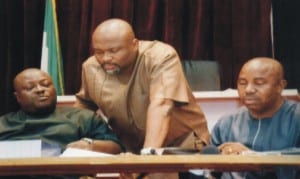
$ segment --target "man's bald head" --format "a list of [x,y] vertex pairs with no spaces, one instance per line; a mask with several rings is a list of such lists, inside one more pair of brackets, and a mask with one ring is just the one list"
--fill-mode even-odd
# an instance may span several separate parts
[[96,28],[93,34],[93,38],[96,35],[100,35],[104,37],[116,38],[120,39],[120,38],[124,39],[131,40],[135,38],[135,35],[131,25],[127,22],[121,19],[109,19],[105,21],[104,21],[96,27]]
[[52,82],[52,80],[48,73],[45,72],[39,69],[35,68],[27,68],[16,75],[13,82],[14,88],[16,90],[20,89],[21,85],[22,87],[26,81],[24,81],[24,78],[30,78],[28,77],[33,76],[37,74],[42,75],[48,78]]
[[276,60],[271,58],[265,57],[259,57],[251,59],[244,64],[241,70],[242,73],[244,69],[245,70],[252,69],[255,71],[260,70],[266,70],[271,72],[274,76],[274,78],[277,78],[277,80],[283,80],[284,78],[284,71],[282,65]]

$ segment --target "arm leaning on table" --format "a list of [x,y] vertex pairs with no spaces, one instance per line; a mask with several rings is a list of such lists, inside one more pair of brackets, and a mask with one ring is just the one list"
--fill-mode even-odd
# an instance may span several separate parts
[[147,114],[146,129],[146,133],[145,137],[144,148],[151,147],[155,148],[159,148],[162,146],[165,139],[169,130],[170,120],[170,113],[174,105],[172,100],[165,99],[161,99],[157,98],[152,100],[148,108]]

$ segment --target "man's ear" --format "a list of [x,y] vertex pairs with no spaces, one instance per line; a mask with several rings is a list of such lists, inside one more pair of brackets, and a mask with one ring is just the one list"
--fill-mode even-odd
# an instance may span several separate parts
[[287,81],[283,79],[281,80],[280,80],[277,86],[278,92],[280,94],[282,94],[282,92],[285,88],[287,84]]
[[136,38],[135,37],[132,41],[132,43],[137,50],[139,45],[139,40]]
[[19,102],[19,95],[15,90],[14,95],[15,97],[18,102]]
[[283,91],[285,89],[287,85],[287,81],[283,79],[283,80],[280,81],[280,85],[281,85]]

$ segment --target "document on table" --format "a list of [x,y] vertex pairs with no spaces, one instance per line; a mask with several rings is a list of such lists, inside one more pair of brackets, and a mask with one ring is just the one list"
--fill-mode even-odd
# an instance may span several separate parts
[[99,152],[89,151],[91,150],[86,150],[75,148],[68,148],[59,156],[62,157],[101,157],[114,156],[111,154]]
[[290,148],[288,148],[280,150],[266,151],[247,151],[240,153],[243,155],[300,155],[300,148],[294,147]]
[[42,155],[42,141],[40,140],[18,140],[16,141],[0,141],[0,157],[1,159],[6,158],[20,158],[37,157],[41,157]]

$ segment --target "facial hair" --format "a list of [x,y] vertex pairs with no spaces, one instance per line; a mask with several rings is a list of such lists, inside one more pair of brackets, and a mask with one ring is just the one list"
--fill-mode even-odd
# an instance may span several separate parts
[[[105,72],[110,75],[116,75],[120,74],[121,68],[118,64],[105,63],[101,65]],[[110,70],[105,69],[105,65],[113,65],[116,67],[113,69],[108,69]]]

